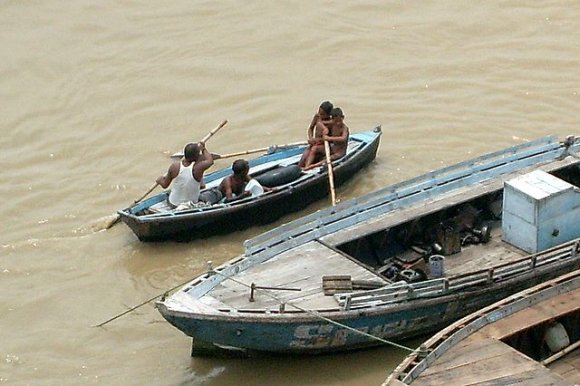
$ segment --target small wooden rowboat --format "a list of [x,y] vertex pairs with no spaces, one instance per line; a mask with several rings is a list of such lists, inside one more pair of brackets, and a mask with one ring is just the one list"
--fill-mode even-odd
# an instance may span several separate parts
[[466,317],[437,333],[404,359],[382,386],[423,385],[502,385],[523,384],[532,386],[547,385],[580,385],[580,269],[511,296]]
[[193,339],[193,349],[225,349],[238,352],[317,353],[354,349],[412,337],[441,329],[456,320],[521,290],[580,268],[580,158],[580,139],[571,137],[562,143],[550,137],[519,145],[429,173],[301,218],[246,241],[244,254],[216,268],[209,266],[208,271],[155,305],[165,319]]
[[[180,210],[171,210],[166,204],[169,191],[163,192],[130,207],[118,211],[122,221],[129,226],[141,241],[176,240],[184,241],[245,228],[258,224],[266,224],[276,220],[284,215],[304,208],[309,204],[328,195],[329,191],[328,169],[324,167],[303,171],[296,165],[306,147],[302,145],[288,148],[273,148],[269,153],[250,160],[250,174],[265,186],[276,188],[271,192],[267,192],[257,197],[250,197],[228,203],[223,203]],[[375,159],[382,132],[379,125],[372,130],[365,132],[351,134],[346,155],[340,159],[333,162],[334,182],[337,186],[347,181],[365,166]],[[231,168],[227,167],[204,176],[207,191],[215,189],[225,177],[231,174]]]

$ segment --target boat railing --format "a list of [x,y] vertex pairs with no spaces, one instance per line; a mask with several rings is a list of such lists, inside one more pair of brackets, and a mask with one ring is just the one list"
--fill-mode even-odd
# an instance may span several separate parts
[[547,265],[555,264],[558,260],[573,259],[580,259],[580,239],[576,239],[539,253],[533,254],[518,260],[500,265],[491,268],[446,278],[440,278],[416,283],[398,282],[378,289],[361,292],[337,294],[334,295],[339,305],[345,310],[371,307],[393,303],[397,303],[412,299],[438,296],[487,284],[496,283]]
[[263,252],[275,246],[274,254],[292,248],[294,240],[303,243],[384,214],[390,211],[406,207],[429,198],[480,182],[533,165],[557,159],[562,153],[562,145],[553,137],[548,137],[535,141],[518,145],[435,171],[423,175],[404,182],[398,183],[356,199],[343,202],[334,207],[327,208],[280,226],[271,231],[262,234],[244,243],[246,256]]

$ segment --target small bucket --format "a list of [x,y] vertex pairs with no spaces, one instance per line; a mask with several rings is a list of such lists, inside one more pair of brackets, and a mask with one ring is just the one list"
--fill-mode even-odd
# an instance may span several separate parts
[[429,257],[429,263],[430,277],[433,278],[440,278],[444,276],[444,260],[445,260],[444,256],[440,255],[433,255]]

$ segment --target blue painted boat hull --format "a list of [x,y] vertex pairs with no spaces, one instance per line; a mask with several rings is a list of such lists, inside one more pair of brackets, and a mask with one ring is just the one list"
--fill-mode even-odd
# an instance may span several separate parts
[[[293,354],[317,354],[357,349],[365,347],[381,345],[380,341],[325,321],[315,316],[297,312],[256,317],[249,313],[239,312],[234,315],[215,316],[195,314],[180,314],[168,310],[162,302],[158,302],[156,306],[167,321],[193,339],[193,341],[210,342],[218,349],[232,349],[250,355],[263,352]],[[436,331],[458,319],[506,297],[522,290],[580,268],[580,259],[572,259],[561,262],[497,284],[479,289],[443,296],[363,310],[343,311],[332,311],[318,314],[354,329],[365,332],[383,339],[399,341]]]

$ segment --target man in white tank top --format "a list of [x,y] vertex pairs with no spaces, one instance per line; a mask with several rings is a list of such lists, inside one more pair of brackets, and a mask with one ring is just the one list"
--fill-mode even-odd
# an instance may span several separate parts
[[175,162],[170,165],[166,174],[157,178],[156,182],[165,189],[172,183],[172,188],[168,198],[169,204],[173,207],[177,207],[179,204],[190,201],[195,203],[198,201],[204,173],[207,169],[213,165],[213,157],[205,147],[205,143],[201,142],[197,144],[190,143],[185,146],[183,159]]

